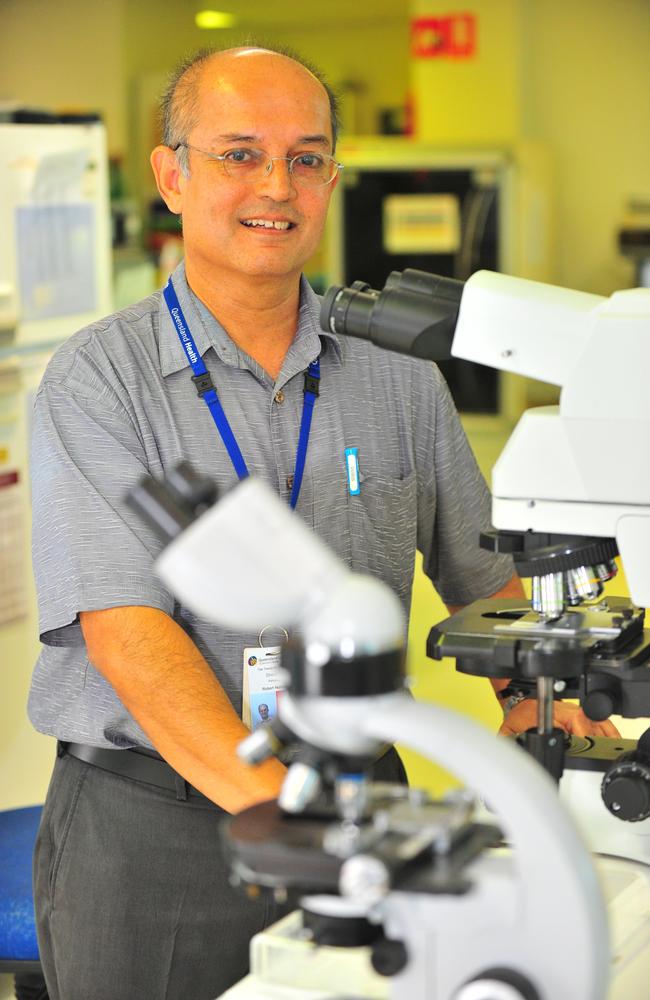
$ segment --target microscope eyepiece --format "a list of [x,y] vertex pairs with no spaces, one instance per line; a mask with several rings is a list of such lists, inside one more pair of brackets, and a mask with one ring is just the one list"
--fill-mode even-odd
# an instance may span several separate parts
[[331,333],[370,340],[379,347],[430,360],[442,360],[449,357],[464,286],[463,282],[408,268],[403,272],[391,272],[382,291],[373,289],[365,282],[358,281],[349,287],[331,286],[324,297],[320,316],[321,328]]
[[336,334],[346,334],[364,339],[371,339],[370,328],[372,312],[380,293],[372,288],[366,283],[357,280],[351,287],[331,286],[325,294],[321,309],[320,319],[322,328]]

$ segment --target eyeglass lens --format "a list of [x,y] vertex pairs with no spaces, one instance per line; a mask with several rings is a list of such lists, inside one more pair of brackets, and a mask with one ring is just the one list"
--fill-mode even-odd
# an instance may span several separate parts
[[315,186],[329,183],[338,172],[338,165],[334,158],[323,154],[308,152],[300,154],[292,158],[284,157],[271,157],[263,151],[248,149],[229,150],[223,157],[224,168],[231,177],[243,180],[253,180],[270,172],[275,160],[285,160],[294,179],[302,184]]

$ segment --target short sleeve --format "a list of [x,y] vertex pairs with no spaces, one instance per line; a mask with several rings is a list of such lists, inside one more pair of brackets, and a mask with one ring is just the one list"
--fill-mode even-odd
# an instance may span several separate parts
[[44,381],[35,399],[31,461],[33,524],[33,561],[39,608],[39,629],[43,643],[60,646],[82,644],[78,612],[130,605],[152,606],[172,615],[175,601],[153,573],[153,563],[162,546],[152,532],[126,504],[127,494],[148,471],[144,449],[134,423],[110,387],[92,396],[64,382],[54,384]]
[[[444,602],[451,605],[464,605],[489,596],[505,585],[515,572],[510,556],[495,555],[480,548],[479,534],[491,526],[491,500],[490,493],[472,452],[445,380],[434,365],[433,440],[429,441],[428,476],[421,477],[426,484],[419,497],[418,546],[422,553],[424,569]],[[433,452],[433,463],[431,469],[431,444]]]

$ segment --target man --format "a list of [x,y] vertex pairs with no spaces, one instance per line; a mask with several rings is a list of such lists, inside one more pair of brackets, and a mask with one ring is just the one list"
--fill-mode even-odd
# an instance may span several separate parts
[[[317,246],[336,179],[334,99],[314,72],[286,55],[248,47],[201,57],[178,73],[165,102],[165,140],[151,155],[159,191],[172,212],[182,215],[186,259],[163,298],[160,293],[73,336],[49,365],[35,404],[33,466],[35,569],[40,597],[42,650],[29,699],[33,724],[61,741],[35,856],[35,888],[41,955],[52,1000],[212,999],[245,972],[249,937],[273,916],[267,902],[252,903],[230,887],[217,842],[221,817],[277,794],[286,771],[277,759],[251,770],[238,761],[234,749],[247,732],[240,718],[245,648],[257,641],[196,619],[165,590],[151,570],[160,543],[125,505],[124,497],[144,472],[160,476],[185,458],[225,490],[247,471],[264,477],[353,569],[378,574],[396,590],[408,610],[415,545],[423,550],[427,571],[450,606],[498,592],[521,593],[507,561],[477,550],[477,530],[489,520],[489,498],[436,368],[319,332],[317,300],[300,271]],[[320,382],[299,495],[295,497],[296,461],[306,373]],[[359,448],[360,494],[352,497],[345,480],[343,455],[349,445]],[[217,428],[202,396],[213,382],[231,433]],[[377,773],[399,778],[399,762],[387,754]],[[209,372],[208,383],[196,380],[201,358]]]

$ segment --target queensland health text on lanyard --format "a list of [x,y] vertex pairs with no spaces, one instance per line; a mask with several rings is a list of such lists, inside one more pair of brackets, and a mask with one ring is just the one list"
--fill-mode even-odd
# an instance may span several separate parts
[[[163,292],[164,298],[184,351],[194,373],[191,380],[195,383],[198,394],[207,404],[239,479],[245,479],[249,474],[245,461],[218,397],[210,375],[196,347],[170,278]],[[296,507],[300,491],[305,465],[314,405],[319,393],[320,367],[318,358],[309,365],[305,375],[303,408],[290,503],[291,508]]]

